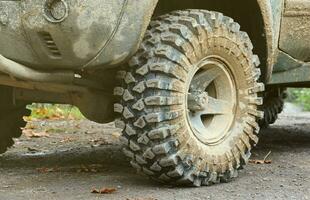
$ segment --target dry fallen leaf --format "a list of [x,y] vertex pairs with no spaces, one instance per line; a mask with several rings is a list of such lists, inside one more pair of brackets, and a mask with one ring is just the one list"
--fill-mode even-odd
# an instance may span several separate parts
[[50,116],[46,117],[46,119],[53,120],[64,119],[66,118],[62,115],[58,113],[55,113]]
[[32,123],[27,123],[26,127],[24,128],[29,129],[36,129],[36,126]]
[[266,156],[265,156],[263,160],[249,160],[249,163],[258,164],[271,164],[272,162],[272,160],[268,160],[266,159],[270,156],[271,152],[272,151],[269,151]]
[[36,138],[45,137],[49,137],[50,135],[45,131],[36,132],[32,129],[25,129],[27,128],[23,129],[23,133],[26,137],[31,138]]
[[103,188],[99,190],[94,188],[95,189],[92,189],[91,193],[98,194],[109,194],[113,193],[117,191],[115,188]]
[[272,160],[249,160],[249,163],[256,164],[271,164],[272,162]]

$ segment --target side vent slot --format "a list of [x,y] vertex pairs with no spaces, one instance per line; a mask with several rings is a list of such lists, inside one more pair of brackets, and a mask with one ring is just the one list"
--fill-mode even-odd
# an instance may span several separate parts
[[55,59],[61,59],[62,57],[61,52],[59,50],[52,37],[48,32],[40,32],[39,35],[44,44],[44,45],[47,49],[50,54],[49,56]]

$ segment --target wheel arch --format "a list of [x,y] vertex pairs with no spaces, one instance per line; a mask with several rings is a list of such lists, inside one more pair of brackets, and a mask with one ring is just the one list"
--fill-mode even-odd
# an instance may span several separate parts
[[159,0],[155,12],[155,16],[161,15],[170,12],[174,10],[195,9],[204,9],[216,11],[221,12],[228,16],[233,18],[241,25],[241,29],[249,34],[254,46],[254,53],[259,55],[261,61],[262,81],[266,83],[269,81],[273,70],[274,61],[276,49],[273,27],[273,18],[272,7],[270,1],[266,0],[257,0],[253,1],[243,0],[236,0],[232,2],[231,0],[223,0],[219,1],[207,0],[195,0],[189,1],[181,0]]

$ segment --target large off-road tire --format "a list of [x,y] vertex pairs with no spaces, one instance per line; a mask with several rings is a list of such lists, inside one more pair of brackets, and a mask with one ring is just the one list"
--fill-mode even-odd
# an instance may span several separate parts
[[13,102],[13,98],[12,89],[8,87],[6,87],[0,86],[0,95],[1,93],[0,102],[0,154],[4,153],[10,147],[14,144],[14,142],[13,138],[17,138],[21,136],[22,132],[21,127],[25,127],[26,123],[23,119],[23,116],[27,116],[30,115],[30,111],[26,109],[25,104],[22,104]]
[[266,91],[264,94],[264,104],[263,104],[261,109],[264,111],[264,115],[265,114],[263,119],[259,120],[259,124],[261,128],[268,128],[270,124],[271,124],[275,123],[278,118],[278,115],[283,111],[284,107],[284,100],[286,97],[287,96],[286,91],[285,89],[275,88],[276,89],[271,89]]
[[260,75],[259,60],[252,52],[253,47],[247,34],[241,31],[239,25],[230,18],[219,13],[202,10],[187,10],[185,11],[176,11],[160,17],[156,20],[152,21],[140,49],[130,62],[128,70],[119,72],[117,79],[122,79],[122,86],[115,88],[114,94],[121,97],[120,102],[115,104],[115,111],[121,114],[121,118],[116,121],[116,126],[123,129],[122,141],[127,146],[124,150],[125,154],[132,159],[130,164],[140,171],[155,179],[174,184],[201,186],[222,182],[227,182],[237,176],[237,171],[246,164],[250,156],[250,150],[258,141],[259,127],[256,120],[264,114],[256,108],[263,103],[257,93],[264,90],[264,85],[257,82]]

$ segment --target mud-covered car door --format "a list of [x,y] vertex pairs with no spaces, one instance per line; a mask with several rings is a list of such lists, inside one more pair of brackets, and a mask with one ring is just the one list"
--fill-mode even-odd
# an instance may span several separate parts
[[294,58],[303,61],[310,62],[310,0],[285,0],[285,6],[281,28],[280,39],[280,49]]

